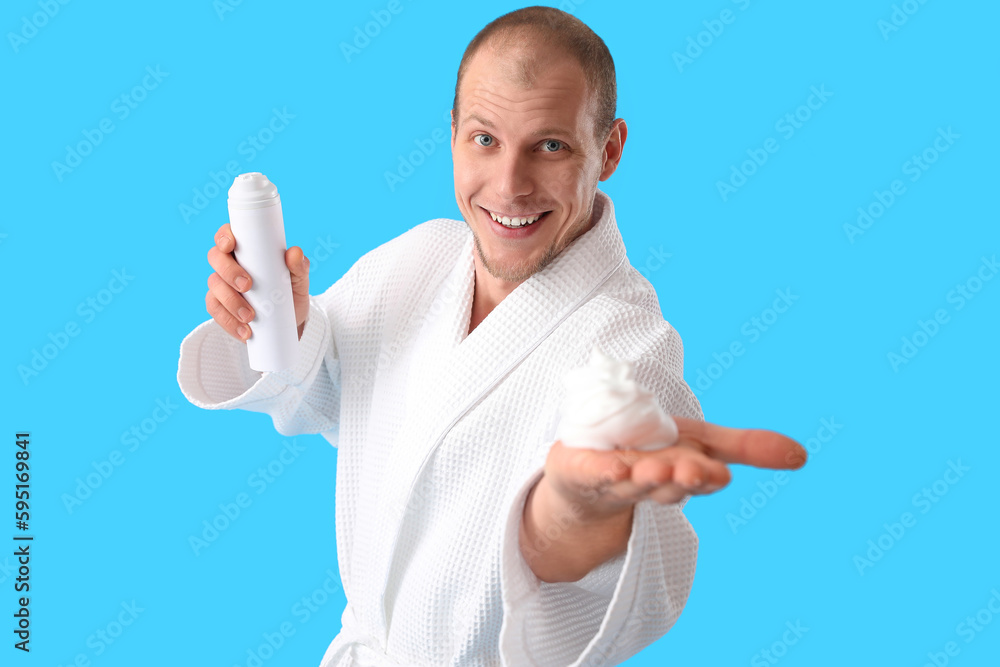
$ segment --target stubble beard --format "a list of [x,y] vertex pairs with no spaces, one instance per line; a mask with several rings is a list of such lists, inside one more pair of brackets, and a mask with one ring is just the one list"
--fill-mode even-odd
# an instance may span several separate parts
[[543,269],[549,264],[573,241],[590,228],[593,214],[593,206],[587,214],[570,229],[563,242],[557,246],[556,242],[551,243],[538,260],[532,263],[525,260],[518,261],[511,265],[502,265],[492,262],[484,253],[480,238],[470,224],[469,226],[473,233],[476,250],[479,259],[483,266],[493,278],[517,284],[522,282]]

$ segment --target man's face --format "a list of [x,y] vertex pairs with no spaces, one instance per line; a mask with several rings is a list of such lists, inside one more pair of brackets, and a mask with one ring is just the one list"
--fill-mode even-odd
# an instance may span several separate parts
[[[515,284],[522,282],[557,256],[572,240],[590,228],[592,208],[598,180],[602,179],[605,159],[604,146],[595,141],[592,98],[581,66],[569,56],[548,51],[539,54],[542,59],[532,86],[527,89],[510,76],[512,55],[496,54],[487,46],[477,53],[464,74],[460,89],[458,118],[453,118],[452,146],[456,200],[464,218],[473,233],[479,261],[495,279]],[[491,213],[512,218],[543,216],[531,224],[514,229],[494,220]]]

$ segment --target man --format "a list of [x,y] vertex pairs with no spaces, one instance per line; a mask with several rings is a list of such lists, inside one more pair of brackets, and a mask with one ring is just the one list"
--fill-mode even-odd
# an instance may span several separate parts
[[[300,338],[299,364],[289,371],[261,374],[249,369],[243,342],[251,333],[253,313],[243,296],[251,279],[232,257],[233,241],[227,224],[216,234],[205,306],[214,319],[200,325],[182,343],[178,380],[189,401],[208,409],[240,408],[269,413],[279,433],[321,433],[339,449],[336,489],[338,559],[348,604],[322,665],[542,665],[617,664],[662,636],[678,618],[692,585],[698,540],[681,510],[689,495],[715,492],[730,481],[726,463],[797,469],[806,461],[800,445],[776,433],[723,428],[703,423],[699,404],[683,380],[681,338],[662,317],[654,290],[628,262],[609,197],[596,188],[617,169],[627,135],[625,120],[615,118],[615,69],[604,42],[579,20],[554,8],[529,7],[496,19],[472,40],[460,64],[452,117],[452,150],[456,198],[465,222],[438,219],[421,224],[367,254],[321,296],[308,296],[308,261],[297,246],[287,250]],[[652,452],[571,450],[554,439],[566,372],[586,362],[594,346],[635,365],[635,377],[677,421],[681,436],[676,445]]]

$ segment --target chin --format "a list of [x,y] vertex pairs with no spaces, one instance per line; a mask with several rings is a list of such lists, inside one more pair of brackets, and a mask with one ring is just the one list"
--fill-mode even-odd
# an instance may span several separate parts
[[495,278],[509,282],[519,284],[547,266],[554,257],[554,247],[550,245],[543,249],[534,248],[530,257],[517,256],[511,257],[506,253],[501,253],[502,260],[496,253],[491,253],[484,259],[480,252],[480,259],[489,273]]

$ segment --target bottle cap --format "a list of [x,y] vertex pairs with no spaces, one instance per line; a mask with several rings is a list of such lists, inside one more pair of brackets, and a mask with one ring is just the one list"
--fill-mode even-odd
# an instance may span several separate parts
[[267,207],[278,203],[279,197],[276,186],[268,180],[266,176],[259,172],[251,172],[238,175],[228,192],[228,203],[230,208],[243,210]]

